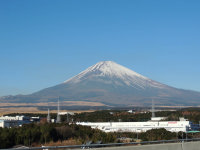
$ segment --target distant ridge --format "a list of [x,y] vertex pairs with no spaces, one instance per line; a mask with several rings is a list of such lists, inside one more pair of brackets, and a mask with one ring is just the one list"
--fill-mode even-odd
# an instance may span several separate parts
[[131,70],[127,68],[112,61],[102,61],[88,68],[77,75],[69,79],[58,85],[44,89],[29,95],[23,95],[3,97],[2,96],[1,101],[18,102],[31,102],[52,101],[56,101],[57,97],[60,96],[62,101],[84,101],[99,102],[104,104],[126,106],[131,105],[135,105],[146,106],[150,104],[152,98],[155,100],[157,105],[187,105],[191,106],[200,105],[200,92],[197,92],[188,90],[178,89],[158,82],[150,79]]

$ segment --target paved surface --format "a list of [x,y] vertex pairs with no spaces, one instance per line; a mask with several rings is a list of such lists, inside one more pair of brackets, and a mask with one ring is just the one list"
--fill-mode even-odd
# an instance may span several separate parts
[[146,145],[136,146],[126,146],[112,147],[96,148],[92,148],[90,149],[97,150],[200,150],[200,141],[196,142],[191,142],[183,143],[179,143],[157,144]]

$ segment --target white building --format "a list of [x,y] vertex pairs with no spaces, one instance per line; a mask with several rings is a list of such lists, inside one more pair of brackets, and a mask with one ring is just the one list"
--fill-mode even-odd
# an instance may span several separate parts
[[17,125],[17,121],[9,120],[0,120],[0,127],[2,128],[6,128],[4,127],[8,128],[13,127]]
[[74,115],[76,113],[72,112],[59,112],[59,115],[65,115],[69,114],[70,115]]
[[21,116],[1,116],[0,119],[0,127],[5,128],[3,127],[8,127],[8,128],[16,126],[21,126],[21,125],[26,123],[30,123],[30,119],[29,117]]
[[1,115],[0,120],[9,120],[22,121],[28,119],[24,116],[2,116]]
[[[145,132],[148,130],[155,129],[164,128],[169,131],[174,132],[178,132],[180,131],[185,132],[191,130],[196,130],[200,127],[197,125],[192,124],[192,122],[186,120],[180,121],[160,121],[158,118],[156,121],[155,117],[153,120],[146,122],[81,122],[75,123],[79,125],[89,126],[92,128],[100,129],[101,130],[105,132]],[[162,117],[159,119],[163,119]]]
[[133,110],[128,110],[127,112],[131,113],[135,113],[135,111]]
[[5,127],[5,121],[4,120],[0,120],[0,127],[3,128]]

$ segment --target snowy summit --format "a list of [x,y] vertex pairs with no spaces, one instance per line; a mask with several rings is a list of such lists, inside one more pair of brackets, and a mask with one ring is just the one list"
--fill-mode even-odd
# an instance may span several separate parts
[[[76,83],[80,82],[84,80],[95,78],[101,78],[99,77],[109,80],[115,79],[114,83],[119,85],[121,84],[130,86],[138,88],[145,88],[151,86],[156,87],[154,86],[162,88],[163,86],[163,85],[150,79],[135,72],[127,68],[112,61],[102,61],[88,68],[84,71],[80,73],[76,76],[71,78],[71,79],[65,81],[64,83]],[[113,84],[113,82],[109,82],[112,84]]]

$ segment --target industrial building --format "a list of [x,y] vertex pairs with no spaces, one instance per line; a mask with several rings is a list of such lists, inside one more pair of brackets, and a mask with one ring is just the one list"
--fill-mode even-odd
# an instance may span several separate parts
[[13,127],[20,126],[24,124],[28,124],[27,123],[39,121],[40,118],[38,117],[34,117],[18,116],[1,116],[0,119],[0,127],[4,128],[6,127],[8,128]]
[[25,116],[1,116],[0,119],[0,127],[5,128],[5,127],[9,128],[12,127],[19,126],[25,123],[27,119]]
[[13,127],[18,125],[18,122],[14,120],[0,120],[0,127],[5,128],[5,127],[8,128]]
[[11,120],[20,121],[29,120],[29,117],[23,116],[2,116],[1,115],[0,120]]
[[149,130],[154,129],[164,128],[169,131],[174,132],[181,132],[179,131],[185,132],[193,130],[197,130],[199,129],[199,125],[194,124],[186,119],[180,118],[180,121],[162,121],[163,117],[153,117],[150,121],[144,122],[77,122],[76,124],[85,126],[89,126],[92,128],[100,129],[101,130],[105,132],[145,132]]

